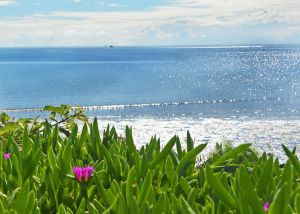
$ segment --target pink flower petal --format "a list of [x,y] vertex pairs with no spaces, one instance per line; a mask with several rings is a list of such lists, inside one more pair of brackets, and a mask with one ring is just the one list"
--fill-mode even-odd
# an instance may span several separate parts
[[76,165],[73,169],[73,171],[77,180],[81,182],[83,177],[84,177],[86,182],[89,180],[94,170],[94,167],[92,166],[88,166],[81,168],[77,166]]
[[264,211],[267,212],[269,209],[269,202],[265,202],[263,206]]
[[11,154],[10,153],[6,153],[5,152],[4,157],[6,160],[9,159]]
[[85,176],[85,181],[88,181],[90,178],[94,170],[94,167],[90,166],[86,166],[88,167],[85,167],[82,169],[83,173],[84,178]]
[[73,169],[73,171],[77,180],[80,182],[82,181],[83,174],[83,170],[79,167],[75,166]]

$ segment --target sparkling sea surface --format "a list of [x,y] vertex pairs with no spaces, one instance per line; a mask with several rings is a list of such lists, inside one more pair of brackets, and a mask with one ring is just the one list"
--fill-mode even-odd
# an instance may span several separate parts
[[179,47],[147,47],[51,48],[0,48],[0,110],[16,117],[46,116],[39,109],[46,105],[59,105],[63,103],[74,106],[79,105],[84,107],[91,118],[98,117],[102,129],[108,124],[115,125],[121,135],[126,124],[133,126],[135,140],[138,145],[144,145],[155,133],[164,143],[176,133],[184,140],[187,130],[189,130],[197,143],[209,142],[211,149],[217,141],[231,140],[235,144],[250,142],[258,149],[282,155],[280,144],[284,143],[292,148],[300,143],[300,46],[290,46],[258,45],[254,46]]

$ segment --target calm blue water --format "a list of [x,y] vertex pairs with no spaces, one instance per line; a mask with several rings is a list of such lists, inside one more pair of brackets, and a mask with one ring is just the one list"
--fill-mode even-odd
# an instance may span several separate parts
[[134,117],[138,116],[163,117],[177,116],[202,117],[239,117],[243,116],[254,117],[300,117],[300,48],[291,46],[259,46],[251,47],[195,48],[157,47],[126,48],[124,47],[106,48],[0,48],[0,109],[17,109],[38,108],[48,105],[57,105],[64,104],[85,106],[89,109],[88,114],[94,116],[119,116]]

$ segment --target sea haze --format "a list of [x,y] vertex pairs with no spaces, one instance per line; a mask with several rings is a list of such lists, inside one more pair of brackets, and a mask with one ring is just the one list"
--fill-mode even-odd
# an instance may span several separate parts
[[[262,123],[258,121],[277,123],[274,133],[269,130],[269,136],[277,132],[278,142],[291,143],[300,142],[300,137],[293,132],[299,131],[300,111],[300,46],[263,46],[171,47],[134,47],[70,48],[0,48],[0,109],[5,110],[16,116],[29,116],[44,115],[38,109],[46,105],[59,105],[63,103],[74,106],[78,105],[83,106],[91,117],[98,116],[103,121],[110,122],[115,125],[122,124],[124,120],[136,122],[131,125],[138,128],[146,124],[140,124],[145,118],[154,125],[160,121],[168,121],[168,128],[176,130],[176,124],[185,124],[187,118],[190,126],[182,129],[191,129],[204,120],[213,118],[224,121],[232,121],[227,123],[219,123],[228,126],[228,130],[235,130],[244,125],[235,125],[234,120],[245,125],[242,121]],[[219,130],[224,139],[235,140],[226,129]],[[281,125],[287,127],[294,127],[285,135],[278,135]],[[257,126],[253,125],[249,132],[255,135]],[[247,140],[246,133],[244,138],[236,140],[239,142]],[[261,140],[270,144],[272,140]],[[162,137],[166,133],[162,127]],[[202,135],[200,131],[194,135]],[[251,139],[256,141],[259,137]]]

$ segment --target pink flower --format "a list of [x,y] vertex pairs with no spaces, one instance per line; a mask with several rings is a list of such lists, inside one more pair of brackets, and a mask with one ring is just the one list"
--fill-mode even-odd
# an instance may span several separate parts
[[73,171],[77,180],[80,182],[81,182],[83,177],[85,177],[85,181],[87,182],[90,178],[94,170],[94,167],[92,166],[87,166],[82,168],[75,166],[73,169]]
[[94,167],[90,166],[86,166],[88,167],[84,167],[82,170],[84,178],[85,176],[85,181],[87,182],[91,176],[94,170]]
[[4,157],[6,160],[9,159],[11,154],[10,153],[6,153],[5,152]]
[[269,208],[269,202],[265,202],[263,206],[264,211],[267,212],[268,212]]
[[75,166],[73,169],[73,171],[77,180],[80,182],[82,181],[83,174],[82,173],[82,169],[79,167]]

